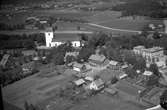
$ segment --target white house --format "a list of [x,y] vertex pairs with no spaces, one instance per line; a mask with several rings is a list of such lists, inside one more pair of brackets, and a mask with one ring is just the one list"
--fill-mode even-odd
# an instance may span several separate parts
[[104,88],[104,82],[100,79],[98,79],[94,81],[90,84],[90,89],[92,90],[96,90],[96,91],[100,90]]

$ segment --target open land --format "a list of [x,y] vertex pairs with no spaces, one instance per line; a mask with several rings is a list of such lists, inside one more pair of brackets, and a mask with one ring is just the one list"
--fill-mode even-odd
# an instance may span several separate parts
[[[136,102],[129,99],[128,101],[128,94],[121,92],[118,94],[114,96],[101,92],[96,95],[88,97],[87,98],[86,100],[82,100],[82,101],[76,104],[72,104],[70,101],[63,99],[59,98],[58,99],[56,93],[60,90],[58,89],[67,85],[71,82],[75,80],[76,79],[72,76],[73,72],[68,69],[61,66],[59,66],[59,72],[61,69],[62,73],[63,74],[57,75],[57,71],[54,66],[50,65],[45,65],[40,67],[41,71],[37,74],[31,76],[16,82],[3,88],[3,92],[4,100],[11,104],[15,105],[15,106],[23,109],[25,101],[27,101],[30,103],[36,104],[43,108],[50,110],[55,110],[55,108],[60,108],[60,110],[64,107],[69,107],[69,110],[86,110],[84,109],[91,110],[109,110],[113,107],[113,110],[123,110],[121,109],[128,110],[143,110],[147,107]],[[113,74],[119,74],[114,72],[116,72],[117,71],[110,71],[112,75]],[[100,68],[95,68],[94,66],[94,69],[99,71]]]

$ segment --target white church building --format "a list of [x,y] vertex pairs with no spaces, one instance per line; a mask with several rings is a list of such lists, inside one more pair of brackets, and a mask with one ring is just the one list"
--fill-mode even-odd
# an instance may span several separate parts
[[58,46],[62,44],[68,42],[66,41],[70,41],[71,42],[73,47],[79,47],[84,45],[81,41],[81,36],[77,35],[80,34],[92,34],[92,32],[82,31],[54,31],[53,33],[52,29],[48,29],[50,30],[46,30],[45,34],[46,46],[47,47],[51,47]]

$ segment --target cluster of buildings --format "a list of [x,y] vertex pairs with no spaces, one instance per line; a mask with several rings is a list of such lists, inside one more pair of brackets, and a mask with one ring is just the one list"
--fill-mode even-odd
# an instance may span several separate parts
[[167,20],[165,19],[163,20],[157,20],[156,22],[148,24],[148,28],[152,30],[150,31],[156,31],[161,33],[165,32],[163,33],[167,33]]
[[[119,79],[124,79],[122,78],[127,76],[123,76],[124,74],[124,72],[120,72],[118,68],[117,70],[118,70],[117,74],[111,73],[109,70],[109,69],[114,70],[114,68],[119,67],[121,67],[121,65],[119,65],[113,61],[108,60],[104,55],[98,54],[98,52],[94,54],[93,54],[89,57],[88,62],[83,63],[73,62],[68,64],[67,66],[72,68],[71,69],[76,72],[73,72],[73,74],[79,79],[73,82],[78,86],[84,85],[85,90],[86,89],[98,91],[104,89],[106,84],[110,84],[113,77],[115,77]],[[107,92],[109,89],[108,87]],[[107,70],[108,68],[108,72]]]
[[[97,54],[100,52],[96,50],[95,54],[93,54],[89,57],[88,62],[82,63],[72,62],[70,65],[75,72],[74,71],[74,75],[79,79],[73,82],[78,86],[84,85],[85,88],[88,89],[97,91],[102,90],[111,94],[114,94],[120,91],[121,91],[127,94],[127,98],[128,97],[133,100],[137,100],[139,102],[143,104],[149,105],[150,104],[155,105],[159,104],[159,98],[163,90],[162,88],[158,87],[154,87],[148,90],[146,84],[153,74],[154,73],[148,70],[143,71],[145,72],[137,71],[138,77],[133,79],[129,78],[125,71],[130,65],[122,63],[112,60],[108,60],[104,55],[100,54]],[[166,62],[167,57],[164,53],[164,49],[160,47],[146,48],[143,46],[135,46],[133,50],[135,54],[142,56],[145,59],[148,66],[151,64],[156,63],[159,68],[159,70],[165,77],[165,79],[167,75]],[[111,81],[113,77],[117,77],[118,81],[113,88],[109,86],[107,87],[104,85],[112,85]],[[71,55],[71,53],[68,54]],[[140,95],[143,94],[143,96]]]

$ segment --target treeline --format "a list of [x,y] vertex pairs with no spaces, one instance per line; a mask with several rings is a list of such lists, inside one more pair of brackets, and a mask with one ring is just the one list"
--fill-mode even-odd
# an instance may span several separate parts
[[0,49],[11,49],[22,48],[31,49],[35,48],[35,41],[39,44],[45,44],[45,39],[44,34],[35,34],[25,35],[27,34],[19,35],[7,35],[1,34],[0,37]]
[[[80,52],[79,57],[83,58],[83,59],[87,60],[89,56],[93,51],[95,49],[98,47],[101,47],[101,50],[107,52],[102,52],[110,59],[114,59],[118,61],[120,60],[121,50],[129,50],[133,49],[133,47],[140,45],[142,45],[146,47],[146,48],[150,48],[154,46],[159,46],[164,48],[165,52],[166,55],[167,53],[167,47],[166,42],[167,44],[167,39],[166,35],[165,35],[160,38],[156,39],[147,37],[147,35],[140,35],[128,36],[112,37],[112,35],[109,35],[109,36],[103,33],[99,33],[101,34],[94,35],[90,40],[89,38],[88,44],[83,47]],[[90,50],[92,51],[89,51]]]
[[167,6],[167,2],[163,0],[129,0],[124,4],[120,4],[113,7],[112,9],[116,11],[120,11],[122,12],[122,16],[131,16],[136,15],[143,16],[147,16],[155,18],[163,18],[167,17],[167,11],[166,13]]
[[20,80],[31,75],[35,74],[35,73],[39,71],[35,69],[33,69],[33,71],[31,73],[27,74],[23,74],[23,71],[21,66],[16,66],[15,68],[10,70],[4,71],[5,70],[0,70],[0,74],[1,82],[2,86],[6,86]]
[[25,27],[25,25],[23,24],[17,24],[13,25],[2,23],[0,23],[0,30],[8,30],[12,31],[15,30],[24,29]]

